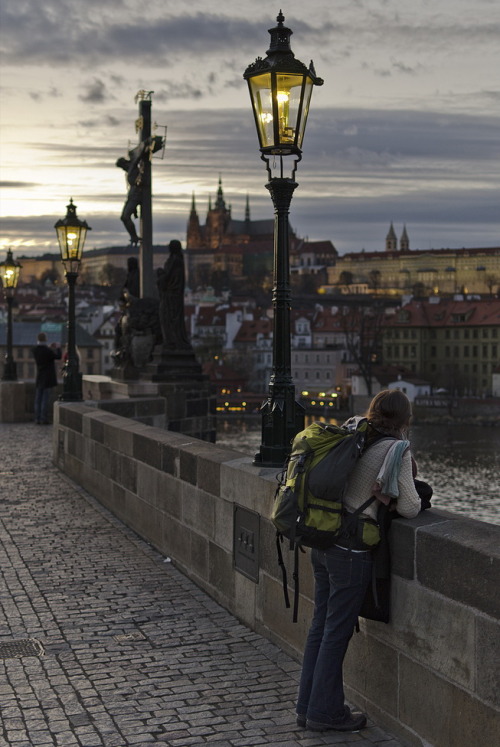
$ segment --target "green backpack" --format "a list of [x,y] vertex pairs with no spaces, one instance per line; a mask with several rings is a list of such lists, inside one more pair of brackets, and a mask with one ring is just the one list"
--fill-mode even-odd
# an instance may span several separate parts
[[282,570],[286,605],[289,606],[285,569],[280,546],[285,537],[290,541],[290,549],[295,549],[295,598],[294,621],[296,621],[298,597],[298,550],[305,546],[324,550],[336,544],[356,550],[374,549],[380,540],[379,526],[376,521],[360,514],[376,499],[371,497],[353,512],[347,512],[343,499],[349,476],[365,447],[368,420],[355,417],[342,426],[314,422],[296,435],[292,443],[292,449],[276,492],[271,519],[277,531],[278,560]]

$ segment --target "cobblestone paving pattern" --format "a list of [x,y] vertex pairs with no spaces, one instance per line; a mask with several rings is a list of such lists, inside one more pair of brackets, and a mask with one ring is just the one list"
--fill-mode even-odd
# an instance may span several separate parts
[[153,744],[181,747],[208,745],[223,747],[344,745],[397,747],[399,743],[372,723],[359,734],[320,734],[297,728],[293,709],[300,666],[273,644],[243,626],[160,555],[106,511],[96,501],[54,467],[51,458],[52,428],[26,424],[0,424],[0,564],[2,579],[0,590],[0,650],[10,643],[36,639],[44,647],[44,655],[0,657],[0,747],[141,747]]

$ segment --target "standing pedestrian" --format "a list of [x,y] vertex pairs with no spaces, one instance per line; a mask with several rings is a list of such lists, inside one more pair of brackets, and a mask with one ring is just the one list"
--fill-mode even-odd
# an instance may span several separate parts
[[[366,725],[366,715],[352,712],[344,702],[343,663],[372,574],[372,555],[370,550],[357,550],[340,541],[328,550],[311,549],[311,557],[315,581],[315,608],[305,647],[297,705],[297,724],[318,731],[333,730],[345,732],[357,731]],[[394,446],[395,440],[405,440],[411,417],[411,403],[401,390],[383,390],[374,397],[368,409],[367,449],[358,461],[348,479],[344,501],[347,510],[354,511],[373,495],[378,496],[376,500],[366,508],[362,515],[376,520],[379,503],[389,503],[389,498],[380,492],[379,474],[390,449]],[[414,484],[410,449],[391,449],[398,463],[386,464],[384,468],[397,476],[399,497],[390,507],[406,518],[413,518],[419,513],[421,502]]]
[[61,359],[62,355],[61,348],[56,343],[52,343],[49,348],[47,342],[47,338],[45,332],[40,332],[37,337],[37,345],[32,348],[32,353],[35,359],[37,371],[35,394],[35,422],[38,424],[49,424],[49,407],[52,389],[57,385],[57,377],[55,365],[55,360]]

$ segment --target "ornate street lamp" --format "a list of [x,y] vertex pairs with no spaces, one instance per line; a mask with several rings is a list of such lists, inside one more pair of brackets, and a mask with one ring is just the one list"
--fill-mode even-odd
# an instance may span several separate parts
[[[263,466],[282,466],[289,452],[291,440],[304,426],[304,409],[295,399],[295,390],[291,374],[290,311],[291,299],[289,261],[289,209],[294,190],[298,186],[294,179],[296,169],[302,155],[301,150],[313,86],[323,84],[323,79],[317,78],[312,61],[308,68],[294,56],[290,46],[291,29],[284,26],[284,16],[280,10],[275,28],[269,29],[271,43],[265,59],[259,58],[245,70],[244,77],[248,82],[262,158],[266,164],[269,180],[266,186],[270,193],[275,208],[273,309],[274,315],[273,350],[273,370],[269,385],[269,396],[262,408],[262,440],[259,453],[255,455],[255,464]],[[284,176],[284,157],[292,156],[291,176]]]
[[64,367],[63,376],[63,392],[60,399],[67,401],[79,401],[83,400],[82,389],[82,378],[79,368],[79,362],[76,347],[75,292],[75,286],[78,274],[87,232],[90,228],[86,222],[79,220],[76,214],[76,208],[71,198],[65,218],[58,221],[54,226],[57,234],[62,262],[64,266],[68,289],[67,360]]
[[2,377],[2,381],[17,381],[17,375],[16,364],[13,358],[12,319],[12,304],[22,265],[13,258],[12,250],[8,248],[6,260],[0,264],[0,277],[2,284],[5,297],[7,301],[8,311],[7,334],[7,350],[5,358],[4,369]]

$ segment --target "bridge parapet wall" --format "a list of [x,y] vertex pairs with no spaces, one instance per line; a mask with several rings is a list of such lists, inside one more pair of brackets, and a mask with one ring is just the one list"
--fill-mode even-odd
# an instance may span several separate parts
[[[190,578],[252,629],[274,641],[294,657],[300,657],[311,614],[313,584],[307,556],[301,556],[299,622],[294,625],[284,606],[281,575],[276,559],[274,531],[269,519],[276,483],[276,471],[254,467],[247,456],[181,434],[157,428],[81,403],[57,403],[54,409],[53,450],[55,464],[136,532],[169,558]],[[344,670],[348,697],[406,744],[442,747],[470,747],[475,744],[496,745],[500,731],[500,527],[433,510],[410,521],[397,519],[392,528],[393,565],[393,613],[390,625],[361,620],[361,630],[353,636]],[[285,559],[292,579],[291,557]]]

